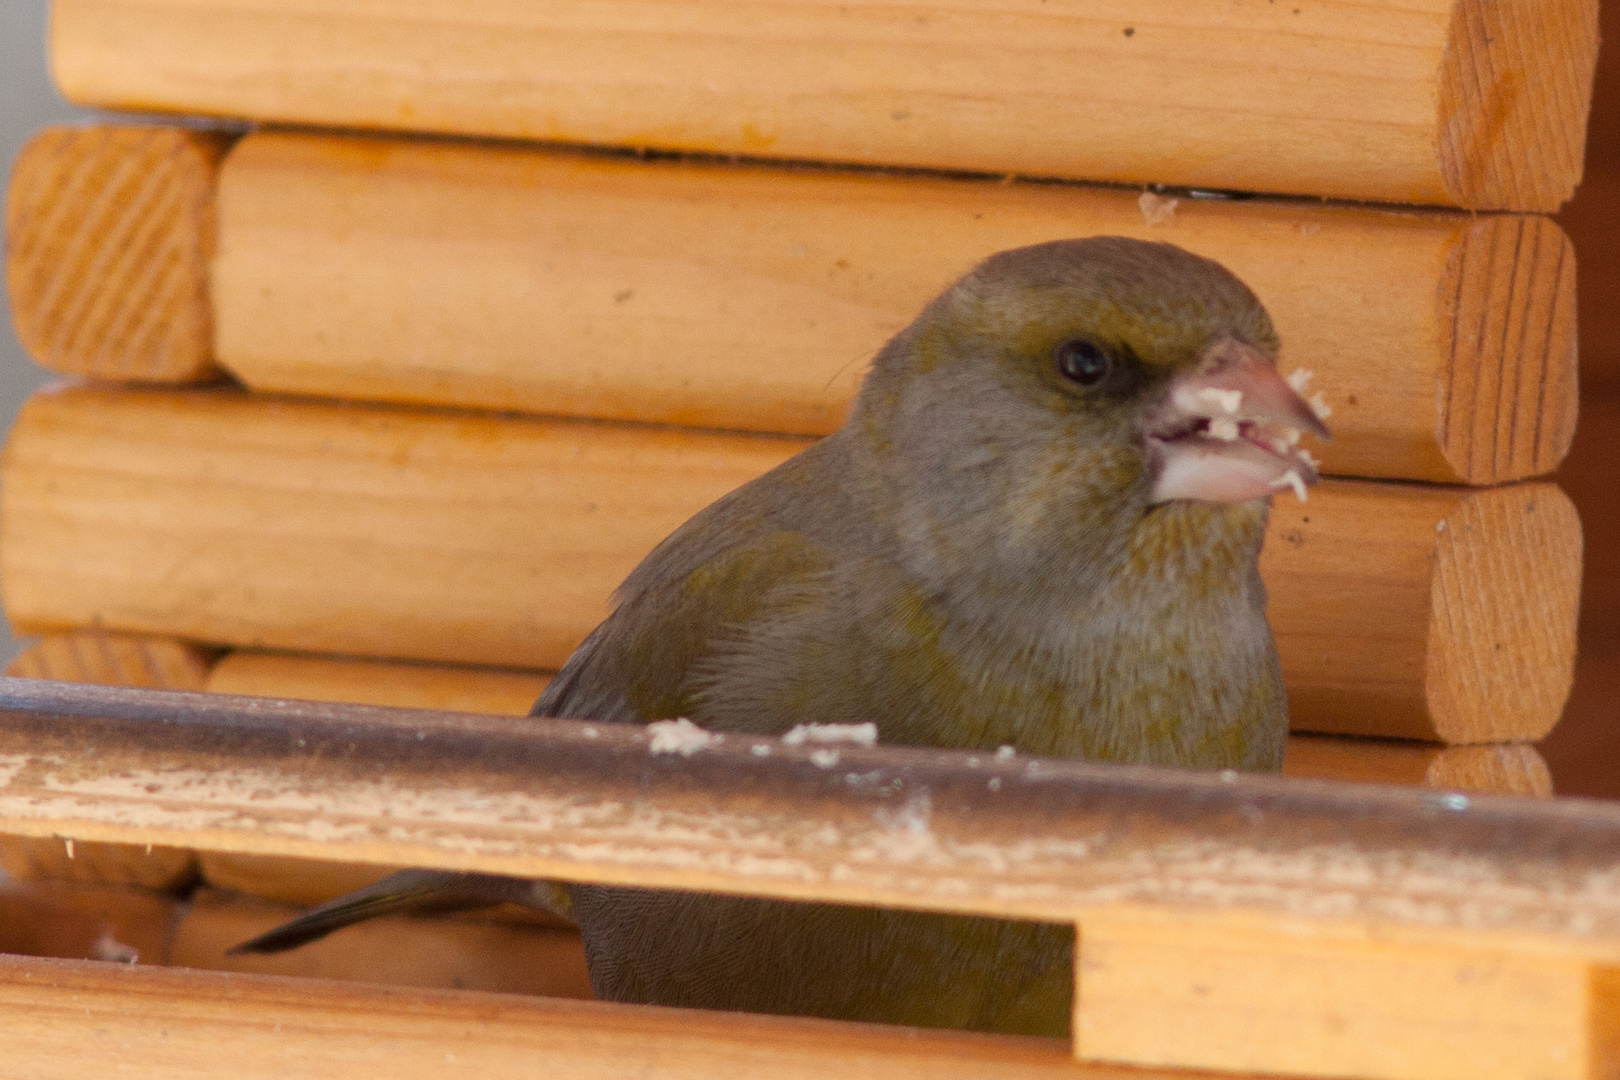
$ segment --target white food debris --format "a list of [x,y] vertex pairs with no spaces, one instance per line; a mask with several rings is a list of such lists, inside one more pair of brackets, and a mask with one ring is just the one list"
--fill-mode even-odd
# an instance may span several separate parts
[[1436,524],[1435,529],[1437,534],[1445,532],[1447,528],[1447,522],[1443,519]]
[[875,746],[877,739],[877,730],[874,723],[868,722],[860,724],[808,723],[796,725],[781,738],[786,745],[797,746],[807,743],[852,743],[867,747]]
[[1325,401],[1321,392],[1317,392],[1308,399],[1309,406],[1319,419],[1325,420],[1332,415],[1332,410]]
[[64,838],[67,859],[71,860],[75,859],[74,842],[72,839]]
[[1238,422],[1228,417],[1217,417],[1211,419],[1208,430],[1211,435],[1224,441],[1234,441],[1239,438],[1240,428]]
[[811,752],[810,757],[811,762],[819,768],[830,769],[836,766],[840,759],[839,751],[822,749]]
[[1307,450],[1300,448],[1295,451],[1298,457],[1304,462],[1313,470],[1319,472],[1321,463]]
[[1215,409],[1230,415],[1236,415],[1241,408],[1243,396],[1242,390],[1223,390],[1212,387],[1199,389],[1194,396],[1199,405]]
[[720,742],[723,737],[705,730],[683,717],[671,720],[658,721],[647,725],[651,737],[650,752],[656,755],[677,753],[686,758],[698,751]]
[[1286,377],[1286,383],[1297,393],[1303,394],[1314,377],[1314,372],[1308,369],[1298,368],[1290,372]]
[[996,791],[1000,789],[1001,785],[1001,779],[998,777],[991,777],[987,784],[988,789],[992,791]]
[[1309,236],[1315,235],[1320,232],[1321,227],[1319,223],[1301,223],[1298,228],[1299,231],[1302,235]]
[[1305,483],[1297,470],[1291,468],[1271,482],[1271,487],[1280,489],[1286,487],[1291,487],[1300,502],[1306,502],[1308,495]]
[[1294,447],[1298,445],[1302,437],[1302,433],[1301,429],[1290,427],[1284,427],[1282,430],[1282,435],[1285,442],[1288,447]]
[[597,729],[593,727],[585,727],[582,732],[586,738],[594,739],[599,737],[599,733]]
[[1016,749],[1010,745],[1001,745],[996,752],[996,758],[1004,760],[1013,758],[1016,754]]
[[95,960],[135,965],[138,961],[139,953],[137,949],[129,945],[117,941],[110,930],[105,930],[91,947]]
[[1138,200],[1138,206],[1145,220],[1150,226],[1168,224],[1173,220],[1179,199],[1161,196],[1149,191],[1143,191]]
[[771,748],[769,744],[755,744],[751,749],[752,756],[767,757],[771,755]]

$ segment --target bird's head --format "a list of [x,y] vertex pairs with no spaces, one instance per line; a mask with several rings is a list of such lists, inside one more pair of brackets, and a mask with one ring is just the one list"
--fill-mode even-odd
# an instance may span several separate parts
[[1147,507],[1175,500],[1238,504],[1317,480],[1315,464],[1299,444],[1302,432],[1328,438],[1322,419],[1277,369],[1278,338],[1256,295],[1223,266],[1174,246],[1110,236],[1042,244],[1000,253],[984,261],[928,307],[878,358],[857,414],[875,440],[904,447],[904,455],[942,477],[1004,461],[1010,469],[1028,466],[1030,453],[1049,464],[1070,463],[1062,471],[1107,502],[1126,497]]

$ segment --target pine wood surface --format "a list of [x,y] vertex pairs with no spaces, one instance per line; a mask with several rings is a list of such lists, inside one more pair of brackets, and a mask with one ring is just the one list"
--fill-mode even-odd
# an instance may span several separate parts
[[1429,743],[1299,734],[1289,736],[1283,769],[1284,776],[1368,783],[1411,784],[1446,790],[1546,797],[1553,794],[1553,779],[1545,761],[1533,746],[1520,743],[1445,746]]
[[297,916],[301,909],[206,889],[195,894],[176,928],[170,962],[173,966],[410,986],[474,990],[588,999],[592,996],[580,935],[574,930],[481,919],[437,919],[390,917],[375,919],[299,949],[272,955],[226,955],[228,949]]
[[381,128],[1275,192],[1478,208],[1551,210],[1566,198],[1579,176],[1597,43],[1597,0],[1423,0],[1411,3],[1231,4],[1223,0],[918,3],[908,5],[651,1],[609,11],[586,2],[468,7],[450,0],[336,1],[266,6],[244,0],[56,0],[52,24],[52,66],[62,91],[77,104],[351,128]]
[[1603,802],[1484,796],[1264,776],[1122,767],[1067,760],[1006,758],[906,747],[838,747],[836,762],[818,749],[750,735],[709,739],[689,754],[653,747],[660,732],[639,727],[12,680],[0,682],[0,832],[184,845],[211,850],[454,869],[657,888],[680,888],[1067,921],[1104,908],[1228,911],[1409,932],[1425,940],[1507,944],[1541,954],[1620,961],[1620,903],[1607,885],[1619,847],[1620,809]]
[[1612,972],[1566,957],[1518,954],[1494,947],[1435,946],[1378,933],[1275,923],[1244,925],[1227,918],[1167,919],[1157,912],[1101,914],[1082,924],[1078,951],[1075,1039],[1081,1057],[1143,1064],[1387,1080],[1427,1077],[1439,1080],[1612,1077],[1620,1065],[1612,1018],[1620,1009],[1620,983]]
[[18,155],[10,177],[6,207],[6,272],[13,323],[19,340],[42,365],[61,372],[110,379],[171,381],[211,378],[219,373],[212,361],[212,323],[207,284],[208,263],[213,253],[216,173],[230,139],[220,134],[174,128],[99,126],[49,128],[34,136]]
[[[6,675],[60,681],[185,690],[202,690],[218,652],[173,639],[85,630],[67,634],[47,634],[32,644],[5,669]],[[196,854],[178,848],[86,843],[69,844],[61,839],[0,836],[0,871],[16,879],[133,885],[158,891],[178,891],[194,883],[198,874]]]
[[[142,391],[81,388],[44,393],[25,406],[6,449],[0,519],[0,579],[9,619],[24,632],[94,626],[247,647],[554,669],[607,611],[611,590],[652,546],[699,508],[791,455],[804,441],[286,400],[212,391]],[[1570,681],[1580,569],[1580,526],[1564,496],[1546,484],[1482,490],[1335,482],[1319,486],[1306,504],[1277,499],[1262,565],[1296,725],[1301,730],[1474,742],[1535,740],[1555,723]]]
[[[1329,473],[1488,484],[1549,472],[1566,453],[1575,422],[1575,266],[1566,237],[1548,219],[1386,211],[1285,202],[1181,200],[1170,214],[1140,207],[1137,193],[1104,189],[634,160],[482,145],[260,133],[238,143],[220,173],[218,257],[208,264],[203,243],[174,243],[197,254],[196,276],[213,280],[192,318],[215,325],[219,361],[254,388],[334,397],[470,406],[780,432],[825,433],[840,424],[872,354],[958,275],[997,249],[1101,232],[1172,241],[1225,263],[1256,289],[1277,321],[1287,366],[1309,369],[1333,411],[1334,442],[1319,448]],[[95,184],[61,185],[23,176],[13,184],[60,200],[54,218],[78,220],[76,203],[105,201]],[[138,268],[109,257],[77,287],[117,301]]]
[[[1046,761],[984,761],[965,754],[892,748],[842,750],[836,769],[774,739],[721,740],[689,755],[651,753],[646,732],[566,721],[535,721],[121,690],[15,681],[0,712],[0,760],[11,780],[0,794],[0,829],[51,827],[104,838],[187,835],[206,846],[348,857],[359,851],[404,862],[639,884],[1078,919],[1081,929],[1076,1051],[1083,1059],[1403,1080],[1460,1080],[1464,1077],[1608,1077],[1620,1046],[1611,1019],[1620,1002],[1620,912],[1609,889],[1620,819],[1612,806],[1455,795]],[[847,784],[843,769],[874,782]]]
[[226,1059],[231,1076],[249,1080],[375,1080],[529,1080],[538,1075],[590,1080],[733,1080],[738,1077],[807,1080],[835,1075],[924,1080],[1185,1080],[1185,1074],[1076,1063],[1064,1042],[560,1000],[478,992],[374,987],[323,980],[0,957],[0,1006],[7,1019],[6,1068],[35,1080],[80,1080],[88,1074],[171,1080],[216,1080]]

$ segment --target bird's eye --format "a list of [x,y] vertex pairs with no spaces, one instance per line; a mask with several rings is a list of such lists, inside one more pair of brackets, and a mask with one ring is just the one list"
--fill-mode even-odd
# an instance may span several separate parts
[[1093,341],[1081,339],[1065,342],[1056,350],[1056,362],[1059,372],[1067,379],[1083,387],[1092,387],[1102,382],[1110,372],[1112,364],[1109,354]]

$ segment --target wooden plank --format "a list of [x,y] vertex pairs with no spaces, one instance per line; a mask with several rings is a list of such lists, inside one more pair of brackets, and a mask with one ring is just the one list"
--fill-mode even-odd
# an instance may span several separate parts
[[[804,441],[293,401],[222,392],[83,389],[40,394],[22,412],[6,450],[0,511],[0,583],[13,624],[35,630],[93,625],[236,645],[546,669],[557,667],[607,610],[611,590],[653,545],[697,509],[791,455]],[[1565,498],[1548,484],[1479,490],[1337,482],[1320,486],[1305,505],[1278,499],[1262,564],[1295,722],[1299,729],[1466,742],[1536,740],[1555,723],[1571,678],[1580,545],[1579,523]]]
[[50,127],[33,138],[18,155],[10,178],[6,208],[6,269],[11,308],[18,339],[41,364],[56,371],[99,378],[167,381],[208,379],[219,374],[212,361],[212,324],[207,277],[214,239],[214,192],[218,165],[230,140],[218,133],[158,127]]
[[654,753],[641,727],[295,703],[13,681],[0,714],[0,830],[56,829],[117,838],[184,836],[201,846],[375,859],[537,876],[1079,921],[1078,1054],[1087,1059],[1407,1080],[1538,1076],[1597,1080],[1612,1074],[1620,1039],[1611,1021],[1620,959],[1620,807],[1415,792],[1394,789],[890,748],[841,750],[835,768],[777,740],[729,736],[690,754]]
[[1431,940],[1514,944],[1545,953],[1620,961],[1620,896],[1608,885],[1620,870],[1620,807],[1597,802],[1484,796],[1262,776],[1134,768],[1065,760],[1005,758],[904,747],[840,748],[835,763],[815,749],[761,737],[718,737],[690,755],[650,750],[656,733],[635,725],[499,717],[11,680],[0,685],[0,831],[401,865],[1063,921],[1116,907],[1248,912],[1353,925],[1404,927]]
[[279,954],[226,955],[228,949],[297,916],[301,909],[204,889],[195,895],[175,930],[171,962],[173,966],[432,988],[476,990],[588,999],[592,996],[582,943],[576,930],[472,918],[380,918],[302,948]]
[[247,1080],[370,1080],[382,1074],[394,1080],[528,1080],[539,1075],[585,1080],[730,1080],[745,1075],[795,1080],[872,1074],[903,1080],[1181,1080],[1182,1074],[1078,1064],[1064,1042],[734,1014],[720,1014],[474,992],[371,987],[320,980],[0,957],[0,1006],[6,1017],[8,1070],[38,1080],[79,1080],[88,1075],[116,1075],[137,1080],[215,1080],[227,1060],[231,1076]]
[[[218,259],[206,266],[203,243],[192,244],[198,280],[211,273],[219,361],[254,388],[346,398],[470,406],[780,432],[827,433],[841,422],[871,355],[957,275],[995,250],[1092,232],[1172,241],[1227,264],[1254,287],[1276,318],[1286,366],[1310,369],[1334,414],[1334,441],[1320,449],[1328,473],[1488,484],[1549,472],[1565,454],[1575,425],[1575,263],[1564,235],[1547,218],[1408,213],[1285,202],[1182,200],[1169,217],[1144,215],[1135,193],[1090,188],[642,161],[481,145],[264,133],[243,139],[221,170]],[[13,181],[56,205],[55,219],[78,220],[106,201],[96,183],[61,184],[51,175]],[[129,267],[110,256],[77,281],[86,293],[126,291]]]
[[1620,1007],[1612,972],[1569,957],[1518,953],[1483,942],[1473,948],[1441,947],[1375,931],[1204,917],[1167,919],[1160,913],[1110,912],[1082,924],[1075,1019],[1077,1051],[1085,1059],[1318,1076],[1353,1076],[1367,1080],[1461,1080],[1612,1077],[1620,1066],[1611,1020]]
[[209,114],[336,127],[401,129],[805,159],[892,164],[1504,209],[1553,210],[1579,178],[1597,43],[1597,0],[1430,0],[1401,4],[1232,4],[1224,0],[1001,2],[825,5],[802,0],[762,7],[720,0],[655,0],[609,11],[583,1],[470,9],[452,0],[341,1],[268,7],[248,0],[56,0],[52,25],[52,69],[69,100],[99,107]]
[[[218,651],[173,639],[82,630],[69,634],[45,634],[6,667],[6,675],[73,682],[201,691]],[[134,886],[161,891],[180,891],[196,881],[198,870],[196,855],[189,850],[163,847],[68,842],[58,838],[0,836],[0,871],[19,880],[97,883]]]

